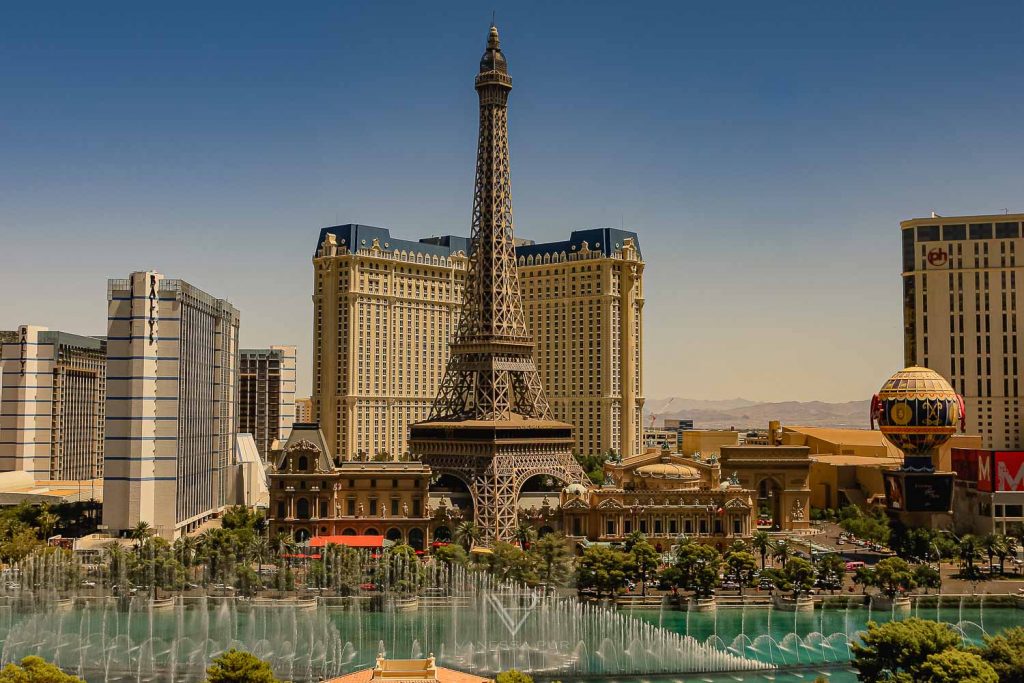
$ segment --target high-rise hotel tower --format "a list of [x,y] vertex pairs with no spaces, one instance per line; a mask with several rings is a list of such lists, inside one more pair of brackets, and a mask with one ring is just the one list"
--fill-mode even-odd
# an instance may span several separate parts
[[[448,236],[413,240],[395,239],[387,229],[361,225],[342,225],[322,229],[314,261],[314,398],[319,422],[331,449],[345,457],[404,454],[409,425],[426,417],[448,361],[448,345],[459,319],[469,246],[467,238]],[[583,454],[640,452],[641,448],[642,375],[643,263],[636,234],[614,228],[574,230],[567,240],[537,244],[518,239],[516,249],[525,319],[535,343],[535,363],[545,384],[553,416],[575,426],[576,449]]]
[[108,281],[107,391],[103,521],[113,533],[122,533],[145,521],[162,537],[172,539],[196,528],[234,500],[237,412],[239,312],[228,302],[214,297],[181,280],[167,279],[158,272],[135,272],[128,278]]
[[1024,214],[990,215],[920,218],[901,222],[905,345],[905,364],[929,367],[943,375],[966,400],[967,432],[982,435],[985,448],[1016,449],[1024,447],[1021,431],[1022,336],[1024,332],[1024,304],[1017,295],[1024,276],[1024,239],[1021,231]]
[[272,346],[264,349],[244,349],[240,350],[239,417],[239,432],[252,434],[261,457],[265,462],[275,440],[285,442],[296,419],[296,346]]
[[2,385],[0,402],[0,471],[25,471],[37,480],[86,480],[101,477],[103,470],[105,395],[106,389],[106,355],[104,342],[96,338],[48,330],[43,327],[24,325],[12,334],[6,335],[0,354]]

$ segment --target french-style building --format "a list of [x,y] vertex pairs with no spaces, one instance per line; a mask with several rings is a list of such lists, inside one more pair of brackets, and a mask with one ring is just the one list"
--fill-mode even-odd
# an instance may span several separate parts
[[315,536],[383,536],[389,540],[407,544],[423,550],[429,537],[429,520],[427,508],[430,469],[419,462],[340,460],[333,458],[317,424],[295,423],[283,448],[273,453],[269,472],[270,488],[269,526],[273,534],[284,533],[301,542]]
[[635,531],[643,532],[654,545],[665,550],[682,535],[725,548],[733,539],[750,538],[756,526],[756,512],[753,491],[741,487],[735,479],[723,478],[721,465],[715,457],[704,458],[698,453],[688,457],[662,448],[619,460],[608,461],[604,467],[605,483],[598,487],[569,486],[560,494],[561,525],[568,536],[600,542],[621,542]]
[[[317,424],[296,423],[286,444],[273,454],[270,471],[270,532],[289,534],[300,543],[316,536],[380,536],[422,549],[431,541],[451,541],[459,523],[474,520],[474,500],[464,485],[449,475],[434,478],[428,466],[416,461],[382,461],[340,460],[333,457]],[[643,532],[656,547],[666,550],[682,535],[725,549],[734,539],[749,538],[757,526],[757,492],[741,485],[735,476],[724,477],[718,455],[684,455],[664,448],[625,458],[611,460],[604,465],[605,483],[599,487],[572,484],[560,490],[520,492],[516,504],[520,523],[543,533],[559,531],[580,542],[624,542],[633,531]]]

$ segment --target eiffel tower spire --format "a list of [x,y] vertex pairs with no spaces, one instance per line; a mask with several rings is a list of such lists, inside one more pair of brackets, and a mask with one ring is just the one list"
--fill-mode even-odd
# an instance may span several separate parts
[[480,120],[472,219],[472,242],[462,314],[444,378],[428,420],[411,426],[409,450],[437,475],[449,475],[463,482],[472,498],[472,517],[484,533],[483,544],[513,540],[518,520],[517,500],[526,480],[542,474],[566,483],[588,484],[588,478],[571,453],[573,426],[552,419],[533,357],[533,341],[525,323],[515,257],[507,131],[507,103],[512,84],[496,27],[492,25],[475,83],[479,98]]
[[479,130],[471,229],[472,245],[462,313],[444,380],[433,405],[430,419],[507,419],[513,414],[535,418],[549,418],[550,412],[533,359],[533,341],[525,323],[516,264],[507,131],[508,98],[512,85],[497,28],[492,24],[475,83],[479,98]]

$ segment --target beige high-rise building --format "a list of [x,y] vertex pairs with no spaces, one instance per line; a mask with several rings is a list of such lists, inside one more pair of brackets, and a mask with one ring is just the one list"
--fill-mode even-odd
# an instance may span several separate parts
[[313,422],[313,403],[311,397],[304,397],[295,399],[295,422],[307,424]]
[[[393,238],[387,229],[351,224],[322,229],[314,261],[314,358],[313,410],[331,449],[344,457],[396,457],[405,453],[410,424],[426,419],[447,365],[449,342],[458,321],[467,264],[468,239],[448,236],[412,241]],[[576,426],[577,449],[582,453],[641,453],[643,263],[635,233],[608,228],[574,231],[567,241],[541,244],[517,241],[520,285],[527,322],[536,344],[536,362],[555,418]]]
[[1017,294],[1024,264],[1024,240],[1020,231],[1024,214],[919,218],[901,222],[905,345],[905,364],[926,366],[942,374],[965,399],[967,416],[966,433],[981,435],[986,449],[1018,449],[1022,447],[1021,422],[1021,336],[1024,332],[1024,306],[1019,306]]
[[238,473],[236,465],[239,312],[227,301],[216,298],[183,281],[165,278],[157,272],[135,272],[128,278],[108,281],[107,391],[103,521],[113,533],[122,533],[145,521],[161,536],[172,539],[193,530],[235,500]]
[[0,471],[23,471],[31,473],[34,479],[60,481],[93,479],[102,476],[103,467],[106,378],[106,354],[104,341],[96,338],[49,330],[43,327],[23,325],[15,333],[5,335],[0,356],[2,383],[0,400]]
[[275,441],[283,442],[287,440],[292,425],[296,420],[295,384],[296,378],[296,346],[272,346],[265,349],[244,349],[240,350],[239,415],[239,432],[252,434],[261,457],[265,461]]

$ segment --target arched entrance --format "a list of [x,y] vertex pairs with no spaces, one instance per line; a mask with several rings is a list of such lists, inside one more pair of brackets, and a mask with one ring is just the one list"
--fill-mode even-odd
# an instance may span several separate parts
[[296,502],[296,517],[300,519],[310,519],[310,505],[308,499],[304,498],[299,498]]
[[434,530],[433,539],[435,542],[450,543],[452,539],[452,531],[446,526],[439,526]]
[[381,535],[379,531],[377,529],[373,528],[369,528],[364,531],[362,535],[371,536]]
[[771,529],[780,530],[783,524],[782,503],[782,495],[783,487],[775,477],[765,477],[757,483],[758,507],[758,515],[761,519],[766,513],[771,519]]
[[392,527],[385,532],[385,538],[390,541],[397,543],[402,543],[402,533],[400,529]]
[[408,536],[408,544],[415,550],[423,550],[424,546],[424,535],[422,530],[418,528],[409,529]]
[[541,472],[530,476],[524,481],[520,487],[520,495],[525,492],[544,492],[557,494],[565,485],[561,478],[551,473]]
[[[560,525],[560,492],[565,484],[555,472],[536,472],[523,481],[517,495],[517,506],[520,522],[519,527],[532,527],[534,539],[554,531],[555,527]],[[526,547],[529,543],[528,537],[517,530],[518,541]]]
[[353,536],[357,535],[355,529],[351,528],[347,528],[343,530],[341,535],[346,536]]
[[447,509],[449,514],[454,514],[457,508],[458,514],[462,520],[472,520],[474,508],[474,498],[469,484],[458,476],[450,473],[440,473],[432,483],[429,489],[431,501],[431,507],[435,509]]
[[311,535],[308,529],[299,528],[295,533],[295,540],[300,543],[303,543],[309,540]]

